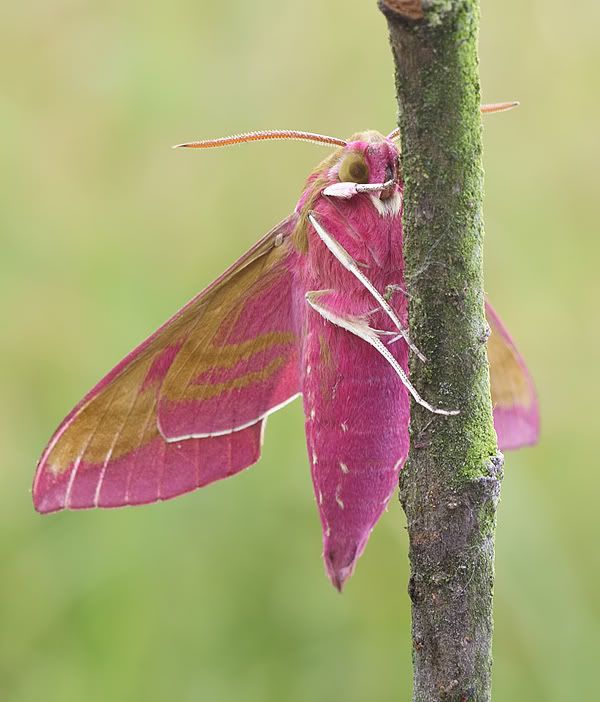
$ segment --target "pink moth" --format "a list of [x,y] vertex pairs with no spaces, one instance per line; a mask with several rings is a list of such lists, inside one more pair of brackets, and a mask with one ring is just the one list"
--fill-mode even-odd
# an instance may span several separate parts
[[[33,488],[34,507],[44,513],[58,510],[143,504],[168,499],[236,473],[258,461],[267,416],[301,394],[303,398],[308,455],[322,528],[324,564],[332,583],[340,590],[354,569],[376,523],[394,493],[409,447],[409,395],[435,413],[450,415],[460,408],[432,408],[410,383],[407,375],[409,350],[418,354],[407,333],[407,301],[404,289],[402,243],[402,186],[396,131],[387,137],[369,130],[346,141],[302,132],[263,132],[183,145],[201,148],[272,138],[304,139],[336,148],[311,174],[294,212],[265,236],[222,275],[119,363],[67,416],[50,441],[39,462]],[[514,448],[535,442],[538,435],[538,405],[531,378],[508,333],[488,303],[487,314],[492,333],[489,344],[495,423],[501,448]]]

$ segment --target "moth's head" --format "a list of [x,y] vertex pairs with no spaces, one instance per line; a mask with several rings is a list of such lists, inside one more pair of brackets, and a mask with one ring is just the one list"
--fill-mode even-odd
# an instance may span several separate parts
[[[332,164],[326,171],[327,180],[330,184],[341,183],[355,184],[360,187],[353,189],[361,192],[361,186],[375,186],[379,184],[386,184],[385,188],[374,191],[381,199],[387,199],[392,195],[400,183],[400,173],[399,150],[394,141],[376,131],[369,130],[355,134],[338,153]],[[330,189],[328,194],[335,194],[336,189]],[[351,187],[347,193],[354,192]],[[338,187],[339,193],[343,191]]]

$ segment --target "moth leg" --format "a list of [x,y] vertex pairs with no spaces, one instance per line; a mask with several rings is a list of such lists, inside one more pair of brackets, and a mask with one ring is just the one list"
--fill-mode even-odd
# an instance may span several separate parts
[[308,305],[325,319],[333,324],[342,328],[364,340],[372,346],[386,359],[417,403],[434,413],[448,416],[458,414],[459,410],[447,410],[434,407],[420,396],[395,358],[379,338],[376,331],[370,327],[364,318],[348,315],[343,315],[328,308],[323,302],[323,298],[329,291],[308,291],[305,296]]
[[402,293],[406,297],[410,299],[411,297],[406,288],[398,284],[387,284],[386,288],[383,296],[385,300],[389,302],[394,292],[398,291]]
[[[398,291],[408,298],[410,298],[409,294],[404,287],[398,284],[388,284],[385,289],[383,296],[385,300],[389,303],[394,293],[394,292]],[[369,314],[372,314],[380,310],[380,306],[376,306],[369,311]],[[389,332],[394,334],[396,332]],[[401,338],[403,336],[397,335]],[[362,265],[359,262],[358,265]]]
[[[407,290],[402,286],[398,284],[387,284],[383,297],[389,302],[393,296],[394,292],[399,291],[406,297],[410,299],[411,297]],[[385,335],[392,336],[392,338],[387,341],[387,345],[391,345],[396,342],[403,338],[401,334],[398,334],[394,332],[384,332]]]
[[426,361],[425,357],[412,342],[409,336],[408,330],[403,327],[398,317],[385,298],[375,287],[361,270],[358,265],[348,253],[324,228],[317,220],[313,213],[309,213],[309,220],[320,238],[339,262],[358,279],[377,301],[381,307],[394,323],[411,350],[418,356],[420,360]]
[[394,341],[402,337],[394,331],[382,330],[374,328],[371,330],[379,336],[392,336]]
[[387,330],[372,329],[379,336],[384,336],[391,337],[386,342],[388,346],[390,346],[403,338],[401,335],[396,332],[386,331]]

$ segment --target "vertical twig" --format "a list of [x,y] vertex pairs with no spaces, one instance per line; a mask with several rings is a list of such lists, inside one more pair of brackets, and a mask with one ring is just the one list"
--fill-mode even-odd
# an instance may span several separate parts
[[401,501],[407,516],[410,544],[414,688],[414,702],[490,700],[491,689],[492,598],[495,518],[502,471],[502,455],[498,453],[493,425],[487,361],[482,269],[483,226],[480,103],[477,49],[479,6],[478,0],[378,0],[388,21],[395,64],[405,190],[404,222],[406,275],[410,298],[410,326],[413,339],[430,361],[425,364],[412,360],[412,381],[438,406],[460,409],[458,417],[434,417],[413,403],[411,423],[412,446],[408,462],[401,475]]

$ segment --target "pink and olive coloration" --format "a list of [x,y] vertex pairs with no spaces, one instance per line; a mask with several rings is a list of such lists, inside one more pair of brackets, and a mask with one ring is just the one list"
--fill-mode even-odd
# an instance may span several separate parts
[[[369,130],[347,141],[298,132],[263,133],[191,145],[201,147],[268,138],[299,138],[328,144],[336,149],[309,177],[296,209],[214,282],[130,354],[93,389],[64,420],[40,459],[32,491],[38,512],[151,503],[179,495],[241,471],[258,460],[268,415],[302,393],[309,460],[323,532],[324,561],[331,581],[340,590],[353,571],[372,530],[394,492],[408,452],[409,393],[433,412],[449,416],[461,408],[435,409],[422,399],[407,378],[409,352],[419,353],[407,335],[407,302],[404,290],[402,244],[402,184],[395,133],[387,137]],[[519,353],[490,305],[486,311],[492,332],[489,346],[494,414],[500,447],[513,448],[535,442],[538,435],[538,406],[532,381]]]

